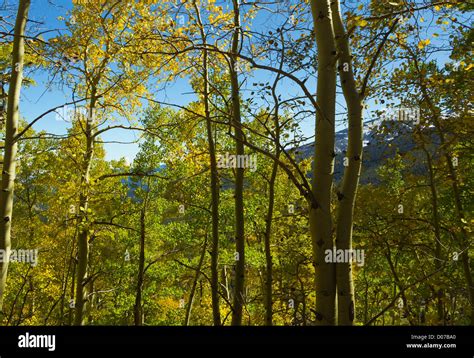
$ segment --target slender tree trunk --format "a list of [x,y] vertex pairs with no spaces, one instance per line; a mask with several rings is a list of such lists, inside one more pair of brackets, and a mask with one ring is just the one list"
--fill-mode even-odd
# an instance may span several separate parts
[[[265,220],[265,227],[264,246],[266,266],[264,284],[265,290],[264,295],[265,317],[265,325],[272,326],[273,322],[272,296],[273,296],[272,290],[273,276],[273,264],[271,248],[272,226],[274,208],[275,194],[275,183],[278,171],[278,162],[274,160],[271,175],[269,182],[268,204],[268,208]],[[277,146],[276,153],[276,157],[279,158],[279,149]]]
[[[5,125],[6,103],[6,101],[8,97],[5,91],[3,82],[1,82],[0,85],[0,133],[4,134],[3,133]],[[0,164],[3,164],[3,157],[1,158],[1,162]]]
[[[468,299],[470,303],[470,324],[474,326],[474,283],[469,255],[469,248],[471,244],[471,239],[465,228],[466,222],[459,186],[459,180],[453,164],[453,158],[450,154],[446,152],[445,155],[450,176],[454,200],[455,206],[455,210],[458,221],[458,224],[460,228],[460,234],[457,235],[458,237],[460,249],[461,253],[460,253],[462,268],[466,283],[468,294]],[[438,123],[434,125],[438,128],[439,134],[442,139],[442,145],[445,145],[444,137]]]
[[278,75],[272,87],[272,94],[275,105],[274,115],[275,137],[275,156],[276,160],[273,162],[271,174],[269,181],[268,208],[265,220],[265,225],[264,248],[266,265],[264,287],[265,324],[268,326],[273,326],[273,308],[272,304],[273,292],[273,262],[271,249],[272,227],[274,209],[275,195],[275,184],[278,172],[279,163],[278,162],[281,153],[280,146],[280,134],[279,111],[279,101],[276,92],[276,87],[280,79],[280,75]]
[[91,99],[89,109],[89,115],[86,121],[85,127],[86,143],[86,150],[84,157],[81,180],[81,189],[79,201],[80,209],[80,219],[79,224],[77,264],[76,275],[75,310],[74,325],[84,325],[84,315],[87,293],[86,287],[87,281],[87,272],[89,260],[89,242],[90,236],[88,214],[90,192],[89,194],[90,173],[94,151],[94,145],[95,139],[93,131],[94,127],[94,118],[96,99],[96,89],[94,85],[91,91]]
[[[66,271],[64,276],[63,283],[61,303],[60,312],[60,326],[65,324],[64,320],[65,316],[64,310],[66,302],[67,302],[68,309],[70,304],[69,300],[66,300],[67,293],[69,281],[69,277],[71,276],[71,279],[74,280],[74,271],[73,264],[74,266],[74,261],[73,257],[75,248],[74,249],[75,237],[73,237],[71,245],[71,249],[68,253],[66,249],[65,271]],[[69,309],[68,311],[70,314],[71,310]],[[69,320],[69,326],[71,323]],[[66,232],[67,234],[67,229]]]
[[11,228],[14,193],[14,183],[16,170],[17,150],[17,140],[19,116],[19,100],[23,74],[24,52],[24,37],[30,4],[30,0],[20,0],[15,25],[12,58],[12,72],[9,86],[6,123],[5,142],[4,158],[1,183],[0,200],[0,249],[3,254],[3,260],[0,260],[0,322],[3,315],[3,302],[6,284],[9,260],[11,249]]
[[195,8],[198,23],[202,41],[204,46],[202,63],[203,67],[203,78],[204,82],[203,97],[206,122],[207,137],[210,159],[211,189],[211,204],[212,226],[211,261],[211,295],[213,318],[213,322],[216,327],[221,325],[220,311],[219,284],[219,272],[218,268],[219,246],[219,176],[216,157],[216,148],[214,140],[209,101],[210,92],[209,89],[209,71],[208,64],[207,37],[204,31],[199,8],[194,0],[193,4]]
[[[461,254],[460,252],[462,267],[466,283],[468,294],[468,299],[470,303],[470,324],[474,326],[474,283],[469,255],[469,248],[471,244],[471,240],[465,228],[466,222],[459,186],[459,180],[453,164],[453,157],[446,151],[445,156],[451,181],[452,188],[455,206],[455,210],[458,221],[458,224],[460,228],[460,234],[457,235],[459,241]],[[446,142],[438,121],[435,121],[441,141],[442,146],[445,146]]]
[[23,282],[14,299],[11,306],[9,315],[5,325],[9,326],[14,314],[15,307],[21,294],[29,279],[29,274],[31,267],[32,266],[29,266],[27,271],[23,278]]
[[145,248],[146,228],[145,224],[146,220],[146,198],[140,214],[140,244],[139,261],[138,270],[137,285],[135,297],[134,312],[134,323],[137,327],[143,325],[142,299],[142,294],[144,278],[145,252]]
[[335,299],[336,295],[336,280],[334,263],[325,262],[325,250],[333,250],[334,244],[332,229],[331,206],[331,195],[334,169],[335,109],[336,85],[336,54],[330,6],[328,0],[311,0],[311,6],[318,53],[318,63],[317,102],[319,106],[316,116],[316,135],[313,167],[312,190],[316,203],[311,201],[310,214],[310,231],[313,249],[313,258],[315,271],[316,307],[316,325],[334,325],[336,321]]
[[[212,231],[211,262],[211,293],[213,317],[214,326],[220,326],[221,324],[220,312],[219,283],[219,271],[218,267],[219,247],[219,177],[216,158],[215,145],[213,137],[211,120],[210,116],[208,94],[208,82],[206,77],[205,92],[205,110],[208,141],[210,156],[211,184],[211,195]],[[206,63],[205,71],[207,76],[207,51],[204,52],[206,53],[204,62]]]
[[400,296],[403,302],[404,307],[403,308],[404,313],[407,317],[407,318],[411,325],[415,325],[415,324],[410,313],[410,309],[408,304],[408,300],[405,293],[405,288],[400,280],[394,264],[392,258],[390,247],[388,243],[386,243],[387,248],[387,252],[386,256],[392,275],[394,279],[394,295],[398,294],[397,293],[397,287],[400,293],[401,292]]
[[[245,270],[245,248],[244,225],[244,207],[243,198],[244,168],[236,168],[235,187],[235,214],[236,220],[235,224],[236,244],[236,255],[235,278],[232,319],[232,325],[242,325],[242,319],[244,296]],[[239,0],[233,0],[234,24],[234,28],[230,61],[230,66],[232,105],[232,125],[235,131],[235,136],[236,156],[244,155],[244,137],[241,123],[240,92],[237,69],[237,57],[239,49],[239,37],[241,33]]]
[[[436,271],[440,270],[442,265],[442,256],[441,235],[439,213],[438,197],[431,155],[425,145],[421,132],[419,133],[422,144],[422,148],[426,156],[429,176],[429,183],[431,194],[431,198],[433,214],[433,223],[435,238],[435,259],[434,266]],[[440,324],[444,325],[444,293],[443,289],[439,289],[436,293],[437,297],[437,312],[439,325]]]
[[[96,300],[95,287],[94,288],[95,279],[96,277],[93,278],[88,280],[87,286],[88,285],[89,286],[88,291],[88,295],[87,304],[85,307],[84,316],[87,316],[87,320],[88,324],[94,324],[92,313],[93,312]],[[91,257],[89,259],[92,261]]]
[[[342,185],[339,195],[339,206],[337,214],[336,243],[336,250],[352,250],[353,215],[361,168],[363,144],[362,105],[362,97],[358,92],[353,72],[352,59],[347,35],[342,20],[338,1],[332,1],[333,20],[336,43],[339,58],[338,67],[340,80],[348,111],[348,131],[347,166],[345,167]],[[338,325],[353,325],[355,317],[355,301],[351,262],[336,264],[337,295],[338,309]]]
[[222,270],[222,277],[221,281],[225,282],[223,284],[223,285],[225,289],[225,292],[227,300],[229,303],[231,300],[231,292],[230,292],[228,276],[227,271],[227,267],[224,263]]
[[365,287],[364,298],[364,321],[363,319],[364,326],[367,322],[368,318],[368,310],[369,292],[369,285],[366,274],[366,270],[365,269],[363,274]]
[[195,274],[190,294],[188,303],[186,307],[185,318],[184,326],[189,326],[191,317],[192,308],[193,306],[196,289],[198,283],[205,257],[205,252],[206,254],[208,240],[207,236],[208,234],[206,233],[205,239],[202,250],[198,265],[198,266],[195,271]]
[[[71,299],[73,299],[75,294],[75,285],[77,264],[77,260],[72,259],[72,264],[71,281],[70,291],[70,295]],[[66,325],[71,326],[73,323],[74,314],[75,308],[75,304],[71,306],[71,302],[72,301],[68,300],[68,305],[69,309],[68,316],[68,324]]]

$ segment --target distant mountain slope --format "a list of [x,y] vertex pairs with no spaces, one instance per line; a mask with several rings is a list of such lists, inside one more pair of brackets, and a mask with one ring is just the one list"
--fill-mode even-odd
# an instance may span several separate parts
[[[411,171],[414,173],[422,173],[425,169],[424,160],[420,157],[421,152],[416,149],[416,145],[413,139],[412,130],[410,126],[396,122],[384,122],[384,126],[388,129],[386,134],[381,134],[376,128],[375,122],[364,122],[363,151],[363,164],[360,183],[365,184],[371,183],[376,185],[378,182],[376,171],[388,158],[392,158],[398,153],[402,153],[412,152],[415,156],[421,158],[415,164]],[[343,159],[345,155],[348,141],[348,131],[345,129],[335,133],[335,151],[336,155],[334,174],[336,181],[341,181],[344,172]],[[314,142],[303,145],[296,149],[297,158],[302,159],[306,159],[312,157],[314,153]],[[436,145],[437,141],[437,137],[429,130],[432,142]],[[436,150],[432,149],[434,155],[436,156]]]

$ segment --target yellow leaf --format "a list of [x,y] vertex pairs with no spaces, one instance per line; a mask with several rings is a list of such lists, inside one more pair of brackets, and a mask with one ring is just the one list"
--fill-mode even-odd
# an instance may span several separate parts
[[441,7],[437,5],[437,6],[434,7],[435,12],[436,11],[440,11]]
[[426,40],[421,40],[418,44],[418,48],[421,50],[422,49],[428,45],[429,45],[431,41],[429,40],[431,39],[424,39]]
[[360,19],[357,23],[358,26],[363,27],[367,26],[368,24],[368,22],[366,20],[362,19],[361,21]]

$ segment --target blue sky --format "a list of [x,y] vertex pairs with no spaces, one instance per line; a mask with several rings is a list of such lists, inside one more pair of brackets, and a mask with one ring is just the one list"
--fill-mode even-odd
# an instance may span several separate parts
[[[36,71],[31,77],[35,80],[36,85],[22,88],[21,97],[21,112],[23,117],[29,122],[38,116],[50,109],[65,103],[71,101],[70,92],[66,89],[62,90],[57,87],[49,84],[49,73]],[[72,7],[72,1],[68,0],[54,0],[54,6],[51,1],[43,0],[32,0],[30,12],[30,18],[36,21],[44,23],[40,28],[46,30],[61,28],[64,24],[58,20],[59,15],[65,17],[67,13]],[[34,126],[35,130],[44,130],[49,133],[60,134],[64,134],[71,124],[61,119],[62,116],[51,113],[43,118]],[[118,159],[124,157],[132,161],[138,150],[138,143],[126,144],[107,143],[105,147],[107,155],[107,159]],[[184,102],[188,102],[192,98],[186,98],[185,92],[189,92],[189,88],[185,80],[178,80],[177,84],[161,92],[161,100],[179,99]],[[116,129],[108,132],[102,136],[102,140],[107,141],[134,142],[138,139],[139,133],[127,130]],[[45,35],[45,40],[50,36]]]
[[[29,122],[39,115],[53,107],[58,106],[71,100],[68,91],[64,91],[54,86],[48,86],[49,75],[45,72],[36,72],[30,76],[36,81],[36,86],[31,86],[22,90],[21,99],[21,108],[22,116]],[[72,6],[72,2],[68,0],[33,0],[30,12],[30,19],[44,23],[39,27],[46,30],[61,28],[64,24],[56,18],[60,16],[66,17],[66,13]],[[183,105],[194,99],[186,79],[180,79],[164,90],[157,93],[154,98]],[[125,157],[132,161],[138,149],[138,144],[106,144],[107,159],[117,159]],[[38,130],[44,130],[51,133],[64,134],[70,124],[58,119],[59,115],[51,114],[39,121],[34,128]],[[125,130],[113,130],[104,135],[101,139],[108,141],[132,142],[138,139],[139,133]],[[285,81],[282,91],[284,97],[293,94],[299,94],[299,88],[291,81]],[[258,71],[247,82],[271,81],[268,72]],[[314,119],[309,119],[301,124],[303,132],[309,135],[314,134]],[[257,18],[254,22],[255,28],[269,21],[277,21],[273,18],[269,18],[267,14],[266,17]],[[311,90],[315,89],[316,85],[313,80],[308,80],[307,87]],[[343,98],[339,97],[338,102],[343,104]],[[338,112],[343,111],[342,107],[338,105]],[[375,109],[371,102],[371,110]],[[342,124],[337,129],[343,129]]]
[[[45,72],[37,71],[30,76],[35,80],[36,85],[23,88],[21,94],[21,114],[29,122],[50,109],[71,101],[70,92],[66,89],[61,89],[56,86],[49,84],[50,76]],[[61,16],[66,16],[68,10],[72,9],[72,2],[68,0],[54,0],[54,5],[49,0],[32,0],[30,12],[30,18],[36,21],[44,23],[40,28],[46,30],[62,28],[63,22],[57,19]],[[192,100],[193,96],[189,94],[190,90],[186,79],[180,79],[158,94],[155,98],[160,100],[183,104]],[[35,130],[44,130],[49,133],[64,134],[70,125],[67,121],[62,120],[61,110],[59,116],[54,113],[49,114],[43,118],[34,126]],[[126,144],[106,143],[105,147],[108,159],[118,159],[124,157],[132,161],[138,150],[138,143]],[[114,129],[102,135],[102,140],[107,141],[134,142],[139,138],[139,133],[134,131],[119,129]],[[50,36],[44,35],[45,40]]]
[[[29,122],[33,119],[52,108],[72,100],[67,89],[62,90],[55,86],[51,86],[48,82],[50,78],[47,72],[36,72],[32,76],[37,85],[22,89],[21,98],[21,108],[22,116]],[[72,1],[68,0],[54,0],[54,4],[46,0],[32,0],[30,12],[30,19],[44,23],[41,27],[45,30],[55,29],[63,27],[63,22],[58,20],[59,15],[65,17],[67,13],[72,7]],[[35,130],[44,130],[49,133],[60,134],[64,134],[71,124],[61,119],[62,116],[51,113],[43,118],[34,126]],[[105,144],[107,159],[118,159],[122,157],[132,160],[138,150],[138,144],[111,144]],[[113,130],[101,137],[105,141],[109,141],[132,142],[137,140],[137,135],[135,132],[123,130]],[[43,36],[47,39],[48,35]]]
[[[71,100],[68,89],[62,90],[48,82],[50,78],[48,73],[37,71],[30,76],[35,80],[36,85],[22,88],[21,97],[21,114],[29,122],[38,116],[52,108],[63,104]],[[72,8],[72,2],[68,0],[32,0],[30,12],[30,18],[37,22],[41,22],[45,25],[40,25],[40,30],[47,30],[63,28],[63,22],[58,20],[59,16],[66,17],[67,11]],[[190,102],[195,98],[189,85],[187,79],[179,79],[155,95],[155,99],[182,105]],[[71,124],[61,119],[62,116],[51,113],[43,118],[34,126],[35,130],[44,130],[49,133],[64,134]],[[132,161],[138,150],[138,143],[126,144],[107,143],[105,147],[108,159],[119,159],[123,156]],[[117,129],[108,132],[102,136],[102,140],[107,141],[134,142],[139,138],[139,132]],[[270,81],[269,72],[257,71],[249,81]],[[289,80],[285,85],[287,93],[298,93],[298,87]],[[314,130],[313,120],[303,123],[304,132],[311,134]],[[45,39],[56,34],[44,35]],[[266,22],[267,18],[258,21]]]

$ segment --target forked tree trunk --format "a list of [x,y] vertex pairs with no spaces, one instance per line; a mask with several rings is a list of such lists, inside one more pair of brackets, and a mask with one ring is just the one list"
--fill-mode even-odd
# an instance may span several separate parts
[[2,319],[3,305],[10,253],[11,251],[11,228],[14,193],[14,185],[16,169],[17,151],[17,140],[19,116],[19,100],[23,74],[24,52],[24,40],[25,30],[30,4],[30,0],[20,0],[15,24],[13,50],[12,55],[12,72],[9,86],[6,121],[5,144],[0,197],[0,249],[3,254],[3,260],[0,260],[0,320]]
[[[336,243],[336,250],[352,250],[353,214],[361,168],[363,144],[362,106],[362,96],[357,89],[352,63],[352,57],[349,45],[348,37],[343,24],[340,11],[339,1],[333,1],[331,6],[333,15],[333,22],[336,45],[338,53],[338,68],[340,80],[348,111],[348,139],[347,156],[342,185],[339,195],[339,206],[337,214]],[[337,297],[338,307],[338,325],[353,325],[355,317],[355,304],[354,287],[352,273],[352,263],[350,262],[338,263],[336,267]]]
[[311,6],[318,53],[318,63],[317,102],[319,106],[316,116],[316,130],[312,185],[312,190],[316,203],[311,203],[310,212],[310,231],[313,249],[313,259],[315,270],[316,312],[316,325],[334,325],[336,320],[335,302],[336,284],[334,263],[325,262],[325,250],[333,250],[334,244],[332,229],[331,206],[331,196],[334,166],[335,111],[336,89],[336,51],[333,32],[331,10],[328,0],[311,0]]

